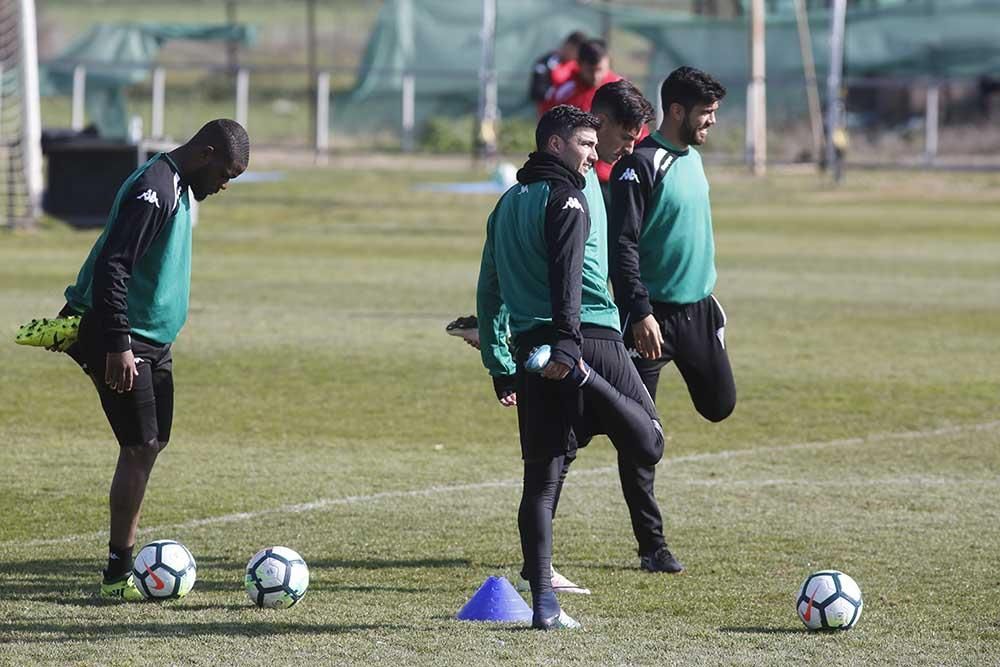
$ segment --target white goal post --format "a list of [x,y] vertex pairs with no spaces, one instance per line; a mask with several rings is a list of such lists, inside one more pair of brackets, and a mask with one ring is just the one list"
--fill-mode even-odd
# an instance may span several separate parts
[[0,173],[0,226],[10,227],[30,224],[40,213],[42,186],[41,125],[40,114],[36,16],[34,0],[0,0]]

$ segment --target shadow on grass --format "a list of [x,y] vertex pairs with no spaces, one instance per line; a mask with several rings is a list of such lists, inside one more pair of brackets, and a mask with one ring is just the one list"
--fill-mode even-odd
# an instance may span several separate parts
[[[454,558],[386,559],[371,558],[365,559],[327,559],[306,557],[306,562],[311,570],[330,569],[337,568],[371,570],[417,568],[465,568],[470,566],[472,562],[467,559]],[[231,558],[207,555],[197,557],[199,571],[208,570],[210,564],[213,571],[230,570],[238,572],[241,580],[246,566],[246,561],[237,562]]]
[[804,629],[766,627],[765,627],[720,627],[718,631],[726,633],[745,634],[803,634],[807,631]]
[[518,633],[527,631],[530,632],[539,632],[531,626],[530,621],[469,621],[459,620],[453,615],[432,615],[431,620],[442,622],[452,622],[461,625],[471,627],[477,627],[489,631]]
[[312,568],[372,569],[370,570],[412,568],[465,568],[470,566],[472,562],[467,559],[429,559],[400,559],[396,560],[384,559],[353,559],[349,560],[331,559],[327,560],[309,559],[308,564]]
[[[4,599],[25,599],[52,602],[63,605],[88,607],[108,604],[96,596],[101,576],[100,566],[85,561],[64,559],[39,559],[5,563],[0,566],[0,595]],[[198,558],[199,577],[193,592],[229,592],[242,590],[245,564],[223,557],[206,556]],[[312,570],[339,569],[383,570],[413,568],[465,568],[471,564],[467,559],[383,559],[321,560],[311,559],[308,564]],[[430,589],[404,586],[326,584],[315,581],[311,590],[318,591],[423,593]],[[218,577],[223,573],[232,573],[231,577]],[[214,608],[227,608],[224,604]]]
[[[370,593],[390,592],[403,593],[424,593],[429,592],[433,589],[427,588],[422,588],[395,586],[369,585],[333,585],[329,586],[320,586],[317,590],[324,590],[334,592],[347,592]],[[311,583],[310,590],[313,588]]]
[[[96,596],[101,579],[101,565],[78,560],[56,559],[42,559],[4,563],[0,568],[0,595],[5,599],[18,598],[49,601],[60,604],[86,607],[107,604]],[[243,586],[243,572],[245,565],[216,559],[197,559],[200,576],[209,566],[213,572],[224,569],[233,573],[232,580],[207,580],[199,576],[194,590],[211,591],[241,590]]]
[[414,627],[389,624],[310,624],[261,620],[250,622],[166,623],[106,623],[66,624],[35,622],[20,622],[0,623],[0,633],[22,635],[18,640],[28,643],[58,643],[80,641],[103,641],[116,638],[230,636],[250,637],[300,634],[313,635],[342,634],[358,632],[393,630],[414,630]]
[[2,563],[0,567],[0,594],[4,599],[19,598],[44,599],[57,597],[62,598],[78,595],[81,589],[93,589],[96,593],[101,577],[101,566],[78,560],[56,559],[40,559]]
[[[213,603],[204,603],[190,604],[190,598],[186,597],[183,602],[174,599],[160,600],[152,600],[129,603],[130,608],[136,605],[173,609],[181,611],[202,611],[206,610],[238,612],[254,609],[248,599],[247,604]],[[107,607],[111,608],[121,605],[121,602],[113,600],[106,600],[99,598],[95,592],[92,597],[60,598],[43,599],[46,602],[67,607],[92,608]],[[191,595],[197,595],[198,589],[197,584]]]

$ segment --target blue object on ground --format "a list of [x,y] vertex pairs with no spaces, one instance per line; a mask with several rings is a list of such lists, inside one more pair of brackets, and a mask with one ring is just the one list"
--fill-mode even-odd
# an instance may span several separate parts
[[456,619],[468,621],[517,622],[531,623],[532,618],[532,610],[513,586],[505,577],[490,576],[456,615]]

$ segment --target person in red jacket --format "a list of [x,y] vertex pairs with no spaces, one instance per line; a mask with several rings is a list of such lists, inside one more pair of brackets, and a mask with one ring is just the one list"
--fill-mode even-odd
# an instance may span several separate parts
[[530,99],[540,106],[545,102],[546,95],[552,87],[561,85],[570,79],[577,70],[576,60],[580,45],[587,41],[587,36],[579,31],[574,31],[567,36],[559,48],[542,56],[534,63],[529,90]]
[[[589,112],[592,107],[593,100],[598,88],[608,83],[619,81],[623,78],[613,71],[610,66],[610,60],[605,42],[600,39],[592,39],[580,44],[576,69],[567,81],[561,85],[554,85],[549,91],[545,99],[540,105],[541,114],[559,104],[568,104]],[[599,159],[594,169],[602,185],[607,183],[611,172],[612,164]],[[650,134],[644,124],[636,141],[640,141]]]
[[575,69],[568,72],[569,77],[563,84],[551,86],[539,110],[543,113],[556,106],[566,104],[585,110],[589,110],[596,90],[603,84],[619,80],[622,78],[611,70],[610,61],[605,42],[599,39],[591,39],[580,45]]

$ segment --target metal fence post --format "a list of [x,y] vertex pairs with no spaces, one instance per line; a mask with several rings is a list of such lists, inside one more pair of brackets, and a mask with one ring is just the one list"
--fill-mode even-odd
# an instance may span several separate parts
[[153,72],[152,91],[151,134],[152,138],[159,139],[164,136],[164,117],[165,95],[165,70],[161,67],[156,67]]
[[940,83],[934,82],[928,85],[926,96],[925,137],[925,160],[932,163],[937,157],[939,141],[939,111]]
[[73,70],[73,77],[71,117],[71,128],[76,131],[82,130],[84,126],[85,108],[86,68],[82,65],[76,65]]
[[316,109],[315,146],[318,159],[325,159],[329,148],[329,93],[330,76],[328,72],[322,72],[317,75],[316,90]]
[[766,87],[766,11],[763,0],[753,0],[751,6],[752,10],[751,23],[751,76],[753,83],[753,97],[747,101],[754,108],[752,130],[753,144],[751,171],[756,176],[764,175],[766,171],[767,155]]
[[408,72],[404,74],[402,81],[402,149],[407,152],[414,151],[415,104],[415,79],[413,74]]
[[249,86],[249,71],[245,68],[240,68],[237,73],[236,88],[236,116],[235,120],[246,129],[248,126]]
[[835,138],[840,129],[844,104],[841,87],[842,83],[845,29],[846,25],[846,0],[834,0],[831,15],[830,42],[830,62],[827,86],[827,113],[826,154],[825,164],[838,183],[842,174],[839,155],[835,143]]
[[657,93],[655,96],[655,129],[659,129],[663,122],[667,110],[663,107],[662,101],[662,97],[659,93],[662,89],[663,84],[666,80],[665,78],[660,80],[655,89]]

